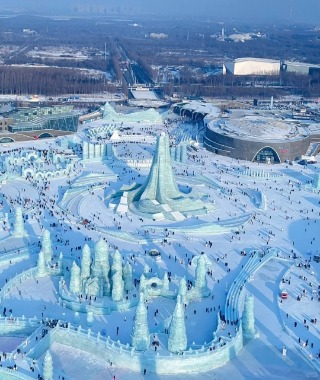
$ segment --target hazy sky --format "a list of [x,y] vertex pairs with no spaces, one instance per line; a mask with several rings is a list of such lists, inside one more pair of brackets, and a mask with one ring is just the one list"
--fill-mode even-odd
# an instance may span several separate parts
[[111,11],[131,14],[135,12],[139,14],[154,13],[161,15],[176,15],[189,16],[218,19],[238,19],[276,22],[281,21],[304,22],[320,24],[320,0],[0,0],[0,12],[6,8],[18,11],[64,13],[77,12],[106,13]]

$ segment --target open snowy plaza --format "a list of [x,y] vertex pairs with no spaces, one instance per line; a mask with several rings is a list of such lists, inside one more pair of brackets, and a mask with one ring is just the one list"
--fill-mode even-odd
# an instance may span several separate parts
[[320,371],[320,164],[283,163],[272,165],[237,160],[210,153],[197,142],[200,123],[168,111],[160,114],[153,109],[120,115],[106,103],[103,119],[80,125],[77,133],[56,138],[0,145],[0,379],[90,380],[101,379],[236,379],[317,379]]

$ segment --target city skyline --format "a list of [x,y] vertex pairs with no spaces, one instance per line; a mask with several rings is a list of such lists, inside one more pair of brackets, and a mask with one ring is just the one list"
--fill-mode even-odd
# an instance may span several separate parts
[[307,7],[305,2],[301,0],[286,0],[279,2],[276,0],[271,0],[262,3],[252,0],[244,0],[240,2],[236,0],[226,0],[223,2],[216,0],[200,0],[196,1],[192,0],[164,0],[160,2],[143,0],[111,0],[107,1],[99,0],[90,1],[86,0],[72,0],[68,2],[57,0],[54,2],[43,2],[39,0],[2,0],[0,6],[0,12],[22,12],[48,14],[59,14],[63,13],[71,15],[96,14],[119,14],[136,16],[140,15],[153,14],[161,16],[177,16],[210,19],[224,19],[228,20],[233,19],[248,21],[307,23],[315,24],[320,23],[319,17],[320,11],[320,2],[316,0],[309,0]]

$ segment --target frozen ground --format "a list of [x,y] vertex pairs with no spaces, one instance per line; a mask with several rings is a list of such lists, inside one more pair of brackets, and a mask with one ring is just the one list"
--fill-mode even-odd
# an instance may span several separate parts
[[[56,343],[51,347],[56,379],[59,375],[73,380],[92,379],[140,379],[246,379],[319,379],[320,359],[316,357],[320,350],[320,308],[318,288],[320,283],[320,265],[311,258],[320,251],[319,235],[320,219],[319,194],[304,187],[320,169],[319,164],[303,167],[299,165],[287,166],[283,164],[272,166],[243,162],[211,154],[201,148],[198,152],[190,149],[187,165],[172,162],[179,186],[185,190],[188,185],[205,201],[214,204],[214,213],[180,222],[145,220],[131,213],[122,217],[109,208],[109,195],[120,187],[135,182],[143,184],[149,169],[136,169],[110,162],[77,163],[70,178],[51,179],[46,185],[41,180],[34,186],[29,180],[17,179],[3,183],[0,192],[5,195],[1,214],[9,213],[9,221],[13,222],[14,207],[29,197],[32,201],[24,211],[30,216],[24,225],[28,233],[28,238],[12,238],[7,225],[0,221],[0,288],[17,273],[35,266],[43,227],[50,230],[55,254],[63,253],[67,261],[79,260],[82,252],[76,249],[87,241],[92,245],[102,236],[106,238],[112,250],[117,246],[123,257],[134,266],[133,277],[139,279],[145,264],[149,265],[155,275],[163,276],[165,270],[173,273],[172,290],[176,290],[181,277],[194,278],[195,265],[187,262],[203,251],[212,262],[212,277],[208,275],[208,283],[213,295],[204,300],[190,303],[186,311],[188,346],[199,346],[211,340],[217,323],[216,312],[224,307],[227,290],[249,257],[239,254],[254,249],[279,248],[286,259],[269,261],[247,284],[247,290],[254,295],[256,324],[259,337],[249,342],[235,359],[217,370],[196,375],[164,376],[149,373],[145,376],[116,367],[76,349]],[[55,318],[86,326],[86,315],[80,314],[78,321],[73,312],[57,304],[57,278],[43,277],[36,282],[33,278],[10,290],[1,302],[1,313],[6,307],[6,315],[11,308],[13,316]],[[97,333],[105,330],[111,339],[130,344],[134,309],[124,312],[115,312],[110,315],[96,317],[92,330]],[[92,189],[74,197],[71,207],[65,215],[58,204],[70,183],[83,179],[90,172],[102,173],[111,179],[106,180],[103,187]],[[174,300],[158,298],[149,301],[148,323],[151,333],[157,334],[160,342],[159,350],[165,350],[167,337],[158,331],[172,313],[174,306]],[[205,222],[222,224],[251,213],[252,217],[243,227],[221,235],[209,235],[186,232],[190,228]],[[116,143],[118,159],[132,158],[147,159],[152,157],[154,145],[140,139]],[[179,129],[179,118],[168,119],[163,127],[174,138],[194,133],[194,125],[184,122]],[[274,176],[269,178],[257,178],[235,174],[234,169],[245,168],[263,169]],[[11,352],[21,342],[20,338],[0,337],[0,351]],[[4,259],[9,252],[21,251],[27,246],[33,253],[15,264]],[[140,124],[134,126],[131,132],[152,135],[159,133],[161,129]],[[162,253],[162,260],[158,263],[144,253],[154,247]],[[260,208],[254,195],[259,190],[266,198],[266,209]],[[56,144],[52,141],[34,141],[35,147],[43,148]],[[16,360],[19,367],[31,374],[26,364],[19,355]],[[42,357],[37,361],[34,379],[42,370]],[[288,290],[289,298],[281,302],[279,295],[282,289]],[[78,223],[80,219],[89,219],[89,227]],[[282,355],[282,347],[287,347],[287,356]],[[20,142],[13,148],[25,146]],[[13,365],[11,360],[3,365]],[[161,312],[154,316],[156,308]],[[1,152],[9,147],[0,147]]]

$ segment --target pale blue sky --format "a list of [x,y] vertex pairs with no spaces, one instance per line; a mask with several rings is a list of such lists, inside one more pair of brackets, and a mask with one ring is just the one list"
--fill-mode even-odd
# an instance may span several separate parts
[[14,8],[18,11],[33,11],[60,12],[68,12],[73,11],[77,8],[82,10],[84,5],[90,7],[93,12],[97,9],[97,5],[108,9],[112,7],[124,13],[128,12],[147,13],[155,13],[161,15],[178,15],[200,17],[218,19],[241,19],[245,21],[251,20],[277,22],[281,21],[304,22],[320,24],[320,0],[49,0],[0,0],[0,12],[5,8]]

